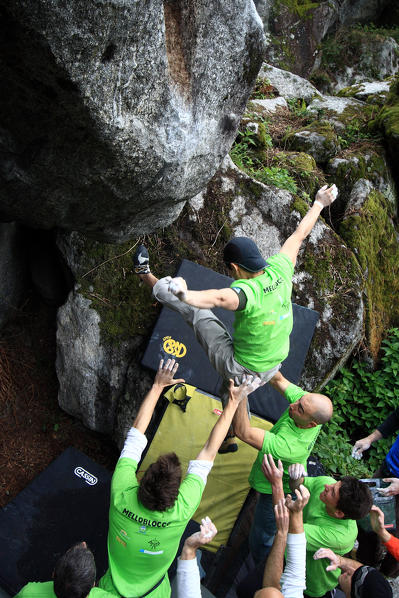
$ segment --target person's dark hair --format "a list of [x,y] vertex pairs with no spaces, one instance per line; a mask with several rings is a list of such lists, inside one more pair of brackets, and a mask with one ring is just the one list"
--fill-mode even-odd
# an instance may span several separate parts
[[371,493],[367,485],[356,478],[351,476],[345,476],[341,478],[341,485],[339,491],[339,499],[336,508],[340,510],[344,513],[346,519],[358,520],[364,517],[370,512],[373,501]]
[[81,543],[72,547],[57,561],[54,572],[54,592],[58,598],[86,598],[94,585],[96,578],[96,568],[93,553]]
[[143,477],[139,485],[138,494],[138,498],[144,507],[156,511],[164,511],[175,504],[178,494],[182,475],[180,461],[175,453],[168,453],[159,457],[156,462],[150,465]]

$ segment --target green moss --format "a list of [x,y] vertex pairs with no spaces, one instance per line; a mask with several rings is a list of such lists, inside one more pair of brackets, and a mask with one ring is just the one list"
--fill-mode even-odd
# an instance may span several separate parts
[[347,87],[341,89],[337,94],[340,97],[353,97],[357,94],[362,91],[363,88],[361,84],[351,86]]
[[272,164],[286,169],[295,180],[299,188],[311,196],[313,196],[317,190],[319,188],[325,184],[325,179],[322,171],[317,168],[316,163],[313,157],[303,152],[280,152],[273,157],[271,162]]
[[345,218],[341,225],[339,232],[342,237],[355,253],[365,277],[365,285],[367,301],[367,333],[369,348],[374,357],[377,357],[382,338],[392,322],[397,321],[399,314],[399,305],[397,301],[397,296],[399,289],[399,248],[396,237],[396,233],[390,215],[390,208],[389,204],[383,195],[377,191],[372,191],[362,207]]
[[188,205],[177,221],[159,233],[120,245],[101,243],[85,238],[80,248],[80,253],[84,258],[77,280],[82,295],[91,301],[92,306],[100,316],[100,331],[102,339],[112,344],[117,344],[136,335],[149,335],[155,323],[160,307],[152,297],[150,291],[132,271],[132,256],[138,243],[144,241],[149,250],[151,262],[151,270],[158,276],[174,275],[181,258],[189,259],[216,270],[223,271],[223,247],[232,235],[228,217],[231,204],[231,194],[222,193],[210,183],[206,202],[201,212],[200,221],[192,222],[189,218],[191,213]]
[[311,17],[311,12],[320,5],[320,0],[277,0],[277,6],[283,6],[287,8],[290,12],[296,15],[301,18]]
[[309,204],[304,200],[297,196],[296,195],[290,205],[290,210],[292,211],[296,211],[300,214],[301,218],[303,218],[309,210]]
[[386,180],[389,176],[384,158],[384,151],[383,147],[376,144],[374,148],[368,147],[362,149],[348,150],[345,154],[344,160],[339,163],[331,177],[331,183],[335,182],[342,194],[348,195],[356,182],[360,179],[367,179],[377,185],[383,176]]

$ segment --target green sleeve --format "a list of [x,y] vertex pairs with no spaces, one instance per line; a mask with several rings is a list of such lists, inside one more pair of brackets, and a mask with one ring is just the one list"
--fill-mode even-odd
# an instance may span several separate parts
[[200,503],[205,486],[205,484],[201,477],[196,474],[187,474],[180,487],[178,500],[179,508],[182,518],[191,518],[191,517],[197,509]]
[[348,529],[333,529],[327,525],[315,525],[305,523],[304,528],[307,545],[306,547],[307,551],[314,552],[323,547],[331,549],[334,552],[341,555],[345,554],[353,548],[353,545],[356,538],[356,534],[348,533]]
[[292,453],[292,444],[289,438],[285,438],[277,434],[267,431],[265,431],[264,439],[262,447],[262,453],[267,454],[269,453],[273,455],[274,459],[280,459],[283,461],[291,461]]
[[287,280],[291,282],[294,271],[294,266],[289,256],[283,253],[279,253],[274,255],[267,259],[267,263],[271,266],[282,276]]
[[307,393],[307,392],[302,389],[294,384],[290,384],[286,390],[284,394],[286,398],[290,403],[294,403]]
[[119,459],[114,472],[111,483],[111,495],[118,491],[125,490],[137,485],[136,471],[138,464],[137,462],[129,458],[122,458]]

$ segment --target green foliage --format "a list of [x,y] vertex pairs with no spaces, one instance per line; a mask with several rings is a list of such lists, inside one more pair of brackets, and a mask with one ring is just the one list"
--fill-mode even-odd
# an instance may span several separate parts
[[360,141],[372,139],[376,139],[376,135],[369,130],[367,128],[361,120],[355,118],[348,123],[340,136],[337,136],[342,149],[345,149],[351,145]]
[[261,77],[257,77],[254,88],[251,94],[251,99],[266,99],[275,97],[277,95],[274,87],[269,80],[269,79]]
[[302,99],[292,98],[287,100],[287,103],[290,110],[295,116],[302,117],[307,115],[308,113],[307,106],[304,100]]
[[357,23],[359,24],[354,25],[354,29],[362,31],[368,33],[372,33],[381,35],[385,37],[392,37],[399,44],[399,25],[390,25],[378,26],[372,22],[364,24]]
[[369,435],[399,404],[399,328],[390,329],[388,338],[382,342],[383,352],[379,369],[371,372],[364,363],[355,360],[349,368],[343,368],[334,380],[327,385],[324,391],[334,403],[334,414],[331,422],[323,426],[314,450],[329,473],[337,473],[343,475],[354,475],[362,477],[370,477],[379,466],[392,445],[393,437],[377,441],[366,454],[363,461],[355,461],[351,456],[353,442]]
[[286,189],[292,193],[296,193],[298,189],[297,185],[294,179],[285,168],[273,167],[265,167],[253,173],[255,177],[264,184],[273,185],[282,189]]
[[319,6],[319,0],[278,0],[278,4],[282,5],[288,8],[290,12],[295,14],[301,18],[308,16],[308,13]]

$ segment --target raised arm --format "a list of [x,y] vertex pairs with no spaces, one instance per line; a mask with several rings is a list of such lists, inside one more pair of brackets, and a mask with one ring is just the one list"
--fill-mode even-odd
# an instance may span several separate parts
[[274,505],[278,503],[282,499],[284,499],[284,494],[282,478],[283,478],[283,468],[281,460],[278,460],[277,467],[276,466],[272,454],[265,454],[263,458],[262,467],[262,471],[266,478],[270,482],[272,489],[272,496]]
[[260,378],[243,375],[242,382],[239,386],[234,386],[233,380],[229,380],[229,397],[228,402],[218,420],[213,428],[205,445],[196,458],[198,460],[204,460],[213,461],[228,431],[238,407],[245,400],[248,395],[262,385]]
[[237,310],[239,303],[239,299],[237,293],[230,288],[218,289],[212,289],[200,291],[196,291],[188,290],[186,282],[183,278],[179,277],[169,279],[169,291],[172,293],[182,301],[187,304],[201,309],[210,309],[216,307],[221,307],[228,310],[233,311]]
[[196,557],[196,553],[197,549],[205,545],[211,541],[217,533],[217,529],[208,516],[201,522],[200,531],[195,533],[186,539],[180,556],[177,562],[177,598],[201,598],[200,575]]
[[271,386],[281,394],[285,396],[285,392],[290,385],[291,384],[289,380],[288,380],[282,375],[280,371],[279,371],[271,378],[269,382]]
[[312,230],[322,210],[333,202],[337,196],[338,192],[336,186],[332,185],[329,189],[326,185],[318,191],[313,205],[301,221],[296,230],[286,241],[279,252],[287,255],[295,266],[299,250],[302,243]]
[[133,423],[133,427],[140,431],[144,435],[150,422],[156,405],[161,395],[164,388],[173,384],[180,383],[184,383],[184,379],[174,379],[174,375],[175,375],[179,365],[174,359],[168,359],[164,365],[164,360],[160,361],[159,367],[153,384],[143,401],[140,407],[136,417]]
[[242,441],[248,444],[258,450],[262,449],[265,431],[260,428],[251,426],[248,415],[247,404],[247,398],[245,398],[238,407],[233,420],[233,427],[235,435]]
[[277,531],[273,543],[271,551],[267,559],[264,572],[263,581],[263,588],[272,587],[280,591],[280,579],[283,572],[284,556],[287,538],[289,523],[289,513],[284,503],[284,498],[282,498],[274,507]]

